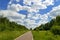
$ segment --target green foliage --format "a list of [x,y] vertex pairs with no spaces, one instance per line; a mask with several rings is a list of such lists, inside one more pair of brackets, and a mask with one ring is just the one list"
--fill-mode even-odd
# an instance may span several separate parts
[[44,25],[42,23],[40,26],[35,28],[34,30],[38,30],[36,31],[40,30],[44,30]]
[[34,40],[60,40],[60,36],[56,35],[58,36],[56,36],[49,31],[34,31],[32,32]]
[[60,35],[60,16],[57,16],[55,20],[55,22],[51,29],[52,33],[56,35]]
[[54,23],[55,19],[52,19],[51,21],[45,24],[42,24],[38,27],[33,30],[50,30]]
[[60,35],[60,16],[57,16],[56,19],[53,19],[49,22],[45,24],[42,24],[38,27],[33,30],[41,30],[39,31],[44,30],[52,30],[50,31],[54,34],[56,34]]
[[6,17],[0,17],[0,31],[9,30],[11,31],[16,30],[27,30],[27,28],[25,26],[19,25],[18,24],[14,22],[10,22]]
[[50,30],[53,25],[54,25],[55,19],[52,19],[52,20],[44,25],[44,30]]
[[0,40],[14,40],[14,39],[27,31],[29,30],[25,27],[26,26],[20,25],[14,22],[10,22],[6,17],[2,17],[1,15],[0,20]]
[[60,27],[60,16],[57,16],[56,19],[53,19],[49,22],[45,24],[41,24],[40,26],[35,28],[34,30],[50,30],[53,26],[54,25],[59,25]]
[[5,30],[7,31],[0,32],[0,40],[14,40],[15,39],[26,32],[28,31],[26,30],[21,31],[13,30],[15,31],[11,31]]
[[57,16],[55,21],[55,25],[59,25],[60,27],[60,16]]
[[51,29],[52,33],[56,35],[60,35],[60,26],[53,26]]
[[29,29],[32,30],[32,28]]

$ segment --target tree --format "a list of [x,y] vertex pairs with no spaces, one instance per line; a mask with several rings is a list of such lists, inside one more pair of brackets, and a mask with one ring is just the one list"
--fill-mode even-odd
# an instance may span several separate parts
[[60,25],[60,16],[57,16],[56,19],[56,25]]
[[60,35],[60,26],[54,26],[51,28],[51,32],[56,35]]
[[32,30],[32,28],[29,29]]
[[9,30],[9,31],[20,30],[28,30],[25,26],[18,24],[14,22],[10,22],[6,17],[0,17],[0,31]]
[[50,30],[53,25],[54,25],[55,21],[55,19],[52,19],[51,21],[45,24],[41,24],[40,26],[35,28],[34,30]]
[[53,27],[51,29],[52,33],[56,35],[58,35],[56,34],[60,35],[60,16],[57,16],[54,23]]

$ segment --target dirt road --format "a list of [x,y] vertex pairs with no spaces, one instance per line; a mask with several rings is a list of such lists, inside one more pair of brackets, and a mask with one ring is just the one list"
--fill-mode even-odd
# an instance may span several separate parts
[[27,32],[20,36],[15,39],[16,40],[33,40],[33,36],[31,31]]

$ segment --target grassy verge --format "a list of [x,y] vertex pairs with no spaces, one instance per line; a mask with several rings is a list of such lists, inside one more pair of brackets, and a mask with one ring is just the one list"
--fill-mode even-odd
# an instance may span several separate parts
[[58,35],[54,35],[49,31],[32,31],[34,40],[60,40],[60,36]]
[[0,32],[0,40],[13,40],[24,33],[27,32],[26,30],[24,31],[6,31]]

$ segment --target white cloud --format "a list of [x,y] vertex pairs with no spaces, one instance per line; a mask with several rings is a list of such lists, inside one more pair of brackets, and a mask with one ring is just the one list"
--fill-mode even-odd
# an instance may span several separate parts
[[[24,3],[26,5],[39,5],[39,6],[43,5],[48,6],[49,5],[53,5],[54,3],[53,4],[54,0],[46,0],[42,2],[42,0],[24,0],[23,4]],[[33,4],[30,3],[34,2],[33,3]]]
[[[46,0],[42,2],[42,0],[24,0],[24,2],[22,2],[26,5],[24,6],[28,5],[30,5],[31,6],[31,10],[36,10],[33,12],[38,12],[39,9],[44,9],[48,7],[46,6],[53,5],[54,5],[54,0]],[[33,4],[32,5],[32,3],[33,3]],[[28,7],[29,7],[30,6],[28,6]]]
[[[22,6],[19,4],[15,4],[13,3],[12,5],[12,0],[8,3],[11,5],[8,5],[8,8],[16,11],[23,10],[27,10],[29,12],[38,12],[40,8],[41,9],[46,9],[48,7],[46,6],[53,5],[54,5],[54,0],[46,0],[42,2],[42,0],[23,0],[23,2],[24,6]],[[20,0],[15,0],[18,1]],[[33,4],[32,5],[32,3],[33,3]],[[28,5],[30,6],[27,6]]]
[[[1,10],[0,13],[2,15],[5,17],[6,17],[11,21],[13,21],[19,24],[26,26],[28,28],[33,28],[33,29],[42,23],[42,24],[47,22],[47,20],[46,18],[45,20],[40,18],[44,18],[42,17],[48,18],[44,16],[47,16],[45,15],[41,17],[40,16],[42,15],[38,14],[32,14],[34,15],[30,14],[32,15],[30,19],[29,17],[27,18],[26,19],[26,15],[20,14],[14,11],[8,10]],[[37,21],[38,19],[42,19],[39,21],[37,22],[39,23],[36,23],[36,19]],[[31,20],[32,17],[33,20]]]
[[20,2],[20,0],[15,0],[18,2]]
[[54,0],[46,0],[42,3],[45,4],[46,6],[53,5],[54,5]]
[[[28,28],[34,28],[40,25],[48,22],[48,17],[54,18],[55,16],[60,14],[59,10],[60,12],[60,6],[56,7],[53,8],[51,12],[50,10],[50,12],[43,15],[42,15],[37,12],[41,9],[44,9],[48,7],[46,6],[53,5],[54,5],[54,0],[46,0],[42,2],[42,0],[23,0],[23,4],[25,5],[21,6],[21,5],[17,3],[17,4],[12,3],[13,0],[11,0],[9,3],[8,8],[7,6],[8,10],[2,10],[0,11],[0,15],[4,15],[2,16],[6,17],[11,21],[18,22],[16,23],[21,24],[27,27]],[[17,12],[21,10],[27,10],[28,11],[27,15],[24,15]],[[16,0],[18,2],[21,0]],[[36,24],[36,19],[38,22]],[[33,3],[33,4],[30,3],[34,2]],[[28,5],[30,6],[27,6]]]
[[12,4],[13,0],[9,0],[11,1],[7,4]]
[[56,18],[56,16],[60,15],[60,5],[59,5],[55,7],[53,7],[53,8],[49,13],[51,14],[49,15],[52,19],[55,18]]
[[41,14],[40,19],[44,20],[48,19],[48,15],[46,14],[43,15],[42,16]]
[[[12,0],[9,2],[8,9],[10,9],[15,11],[26,10],[29,12],[38,12],[40,8],[41,9],[46,9],[48,7],[46,6],[53,5],[54,5],[54,0],[46,0],[42,2],[42,0],[23,0],[23,2],[24,6],[22,6],[19,4],[14,4],[13,1],[15,0]],[[21,0],[16,0],[16,3],[18,1],[19,2]],[[33,4],[32,5],[32,3],[33,3]],[[27,6],[28,5],[30,6]]]
[[1,10],[0,13],[0,15],[4,15],[2,16],[6,17],[11,21],[13,21],[19,24],[24,25],[28,28],[31,28],[36,25],[35,20],[32,20],[28,18],[29,19],[26,19],[26,15],[20,14],[14,11],[8,10]]
[[12,5],[8,5],[8,8],[9,10],[18,11],[22,10],[24,8],[19,4],[10,4]]
[[39,16],[40,18],[40,14],[36,13],[30,13],[26,16],[29,18],[36,20],[40,19]]
[[25,19],[26,15],[20,14],[14,11],[8,10],[1,10],[0,13],[2,15],[5,17],[6,17],[12,21],[12,20],[15,21],[18,19],[21,19],[23,21]]

